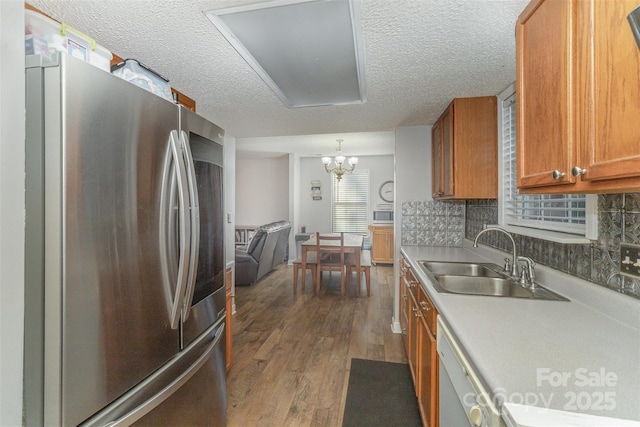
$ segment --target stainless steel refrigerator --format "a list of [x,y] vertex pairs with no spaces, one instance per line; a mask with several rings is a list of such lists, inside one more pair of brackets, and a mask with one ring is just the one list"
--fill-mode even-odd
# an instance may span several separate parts
[[26,70],[27,139],[26,166],[25,425],[121,425],[222,426],[226,424],[226,387],[224,339],[225,303],[224,274],[223,131],[200,116],[110,74],[62,54],[51,59],[28,55]]

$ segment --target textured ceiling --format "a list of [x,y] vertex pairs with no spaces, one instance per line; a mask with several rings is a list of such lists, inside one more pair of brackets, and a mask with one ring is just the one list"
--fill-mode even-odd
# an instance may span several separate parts
[[92,36],[101,44],[124,58],[136,58],[169,79],[172,86],[196,100],[198,112],[237,137],[250,137],[388,131],[400,126],[432,125],[452,98],[497,94],[515,79],[515,20],[529,0],[361,0],[367,103],[357,105],[287,108],[247,64],[204,15],[203,11],[253,3],[257,1],[209,0],[99,0],[28,0],[31,4],[56,19]]

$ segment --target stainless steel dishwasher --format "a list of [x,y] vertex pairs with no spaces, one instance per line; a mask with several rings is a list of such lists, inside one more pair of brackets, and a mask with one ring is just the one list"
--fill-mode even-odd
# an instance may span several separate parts
[[444,321],[438,315],[437,340],[437,349],[439,357],[439,407],[440,427],[460,427],[465,426],[488,427],[500,427],[505,426],[489,394],[481,383]]

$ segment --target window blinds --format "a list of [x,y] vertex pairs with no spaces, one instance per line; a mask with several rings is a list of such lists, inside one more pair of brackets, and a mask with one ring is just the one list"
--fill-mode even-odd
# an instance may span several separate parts
[[369,198],[369,172],[365,170],[360,170],[343,176],[339,182],[333,174],[332,182],[333,187],[332,206],[332,228],[334,233],[340,232],[366,234],[368,230]]
[[503,174],[502,180],[504,199],[504,221],[508,224],[583,235],[585,234],[586,212],[586,195],[555,194],[551,195],[519,195],[517,189],[516,150],[516,101],[515,93],[503,101],[502,110],[503,142],[502,140]]

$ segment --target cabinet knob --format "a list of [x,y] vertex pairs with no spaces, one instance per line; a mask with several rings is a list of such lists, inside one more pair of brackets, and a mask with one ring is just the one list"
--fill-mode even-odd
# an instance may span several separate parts
[[554,170],[552,173],[552,176],[554,180],[558,180],[564,177],[565,175],[565,173],[558,170]]
[[586,169],[581,168],[578,166],[574,166],[571,171],[572,175],[572,176],[577,177],[581,175],[585,175],[587,171]]
[[421,301],[420,303],[420,307],[421,306],[423,310],[429,311],[430,309],[430,308],[426,302],[425,301]]

